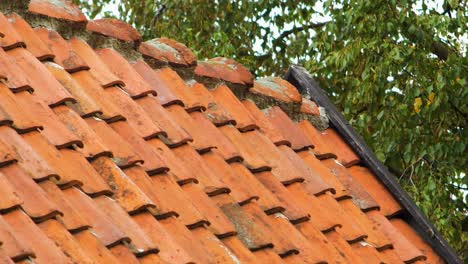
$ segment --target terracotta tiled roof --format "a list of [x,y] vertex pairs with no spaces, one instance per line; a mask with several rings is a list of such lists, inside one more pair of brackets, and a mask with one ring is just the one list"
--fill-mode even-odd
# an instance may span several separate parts
[[173,40],[162,38],[140,43],[141,37],[135,29],[120,21],[106,19],[88,22],[78,8],[63,0],[12,1],[1,4],[0,21],[0,142],[0,262],[69,263],[400,263],[438,263],[443,262],[404,219],[404,210],[392,195],[332,128],[321,131],[311,123],[323,114],[312,100],[303,98],[294,86],[283,79],[272,77],[255,80],[245,67],[231,59],[219,58],[199,62],[187,47]]

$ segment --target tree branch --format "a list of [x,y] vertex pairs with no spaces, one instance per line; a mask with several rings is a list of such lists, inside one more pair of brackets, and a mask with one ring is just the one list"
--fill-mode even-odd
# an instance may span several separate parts
[[292,29],[283,31],[273,42],[274,46],[275,45],[287,37],[292,34],[296,34],[297,33],[305,30],[312,29],[320,28],[326,25],[329,22],[321,22],[323,23],[318,23],[306,25],[305,26],[293,27]]

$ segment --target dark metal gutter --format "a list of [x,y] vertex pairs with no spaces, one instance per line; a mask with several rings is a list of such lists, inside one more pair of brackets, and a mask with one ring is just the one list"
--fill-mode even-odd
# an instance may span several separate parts
[[385,165],[380,162],[373,152],[359,135],[355,131],[340,112],[330,100],[326,94],[313,79],[306,69],[300,66],[292,65],[288,70],[284,78],[295,86],[303,95],[307,95],[320,106],[325,108],[329,119],[330,124],[342,137],[346,141],[362,160],[363,164],[373,172],[400,203],[407,213],[407,221],[432,248],[448,263],[462,263],[461,259],[440,234],[424,214],[399,184],[396,179],[388,170]]

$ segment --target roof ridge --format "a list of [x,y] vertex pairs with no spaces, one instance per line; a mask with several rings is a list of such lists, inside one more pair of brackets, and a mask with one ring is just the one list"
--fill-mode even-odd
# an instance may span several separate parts
[[296,121],[309,120],[318,130],[325,130],[328,126],[328,118],[324,108],[318,106],[306,95],[301,95],[298,89],[287,81],[279,77],[269,76],[255,79],[252,73],[243,65],[233,59],[221,57],[216,57],[201,61],[197,61],[196,55],[185,45],[175,40],[163,37],[151,39],[143,42],[141,35],[133,26],[121,20],[113,18],[105,18],[93,20],[88,20],[77,6],[66,0],[53,1],[43,0],[21,0],[17,1],[1,1],[0,10],[10,13],[16,12],[34,27],[42,26],[50,30],[56,31],[66,39],[77,37],[84,39],[93,49],[106,48],[111,48],[115,50],[132,63],[142,59],[154,69],[168,67],[174,70],[188,83],[199,82],[211,90],[225,83],[235,94],[240,99],[250,99],[263,109],[276,105],[280,106],[288,115],[292,119]]

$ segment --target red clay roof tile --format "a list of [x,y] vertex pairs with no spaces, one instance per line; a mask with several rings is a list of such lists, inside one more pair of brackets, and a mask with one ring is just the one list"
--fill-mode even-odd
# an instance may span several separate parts
[[158,139],[154,139],[147,142],[152,148],[162,159],[169,169],[169,173],[174,176],[177,182],[182,185],[189,182],[197,182],[196,178],[193,174],[194,172],[188,170],[186,167],[170,148]]
[[4,254],[16,262],[23,260],[29,257],[35,257],[35,254],[32,249],[29,245],[27,245],[28,241],[23,241],[24,238],[20,237],[16,235],[14,229],[4,220],[4,216],[0,216],[0,239],[2,242],[1,248]]
[[[139,261],[135,255],[126,245],[120,244],[109,249],[110,252],[118,259],[120,263],[137,264],[141,263]],[[150,253],[152,254],[144,255],[146,256],[154,254],[155,253]]]
[[258,94],[273,98],[281,102],[292,103],[300,103],[302,99],[301,95],[300,95],[298,90],[291,84],[285,80],[277,77],[268,77],[259,79],[254,82],[254,85],[249,91],[255,94]]
[[[339,202],[341,206],[348,215],[352,217],[361,229],[366,233],[367,237],[365,238],[366,242],[370,244],[379,250],[387,249],[392,247],[391,241],[389,239],[384,233],[378,232],[376,226],[369,219],[366,214],[365,214],[353,203],[351,199],[344,199]],[[369,214],[372,214],[372,212],[379,212],[374,210],[375,211],[369,211]]]
[[324,140],[320,132],[308,121],[304,120],[297,124],[303,133],[315,147],[311,150],[317,158],[320,159],[336,158],[336,154],[333,154],[332,147],[329,142]]
[[441,257],[437,255],[434,251],[417,233],[408,223],[403,220],[399,218],[393,218],[389,220],[393,226],[402,234],[405,236],[407,240],[417,247],[427,258],[427,263],[444,263]]
[[[0,140],[6,147],[6,153],[11,153],[12,156],[17,160],[19,165],[29,174],[32,179],[39,180],[46,179],[52,177],[57,177],[57,173],[49,166],[43,157],[42,157],[19,135],[15,131],[10,128],[2,126],[4,127],[0,127]],[[11,162],[5,162],[8,163],[13,163]]]
[[[191,112],[199,110],[206,109],[206,107],[202,106],[195,95],[186,91],[188,89],[187,85],[183,79],[173,70],[169,68],[163,68],[154,71],[155,74],[154,77],[155,80],[153,86],[157,91],[162,91],[163,97],[169,92],[165,92],[168,91],[182,101],[187,111]],[[158,82],[155,81],[158,80]],[[163,102],[160,103],[163,104]]]
[[249,70],[239,63],[231,59],[221,57],[217,57],[204,61],[199,61],[197,66],[195,70],[195,74],[200,76],[205,77],[213,78],[223,80],[232,83],[236,84],[249,85],[249,86],[253,84],[253,77]]
[[35,255],[35,261],[39,263],[72,263],[70,259],[66,256],[54,242],[47,238],[47,237],[31,219],[21,210],[16,210],[2,216],[12,229],[16,237],[20,238],[27,246],[31,248]]
[[24,133],[35,130],[42,129],[42,127],[33,116],[22,108],[18,103],[14,94],[2,83],[0,83],[0,103],[1,107],[7,116],[10,117],[13,122],[12,127],[19,133]]
[[267,248],[272,248],[273,246],[270,235],[263,225],[255,218],[251,215],[244,211],[242,207],[235,203],[225,204],[220,207],[223,212],[229,219],[232,223],[238,233],[238,237],[246,247],[252,251],[256,251],[261,250]]
[[322,162],[330,171],[341,183],[349,192],[352,197],[353,201],[361,210],[366,211],[377,209],[380,209],[380,206],[359,182],[355,181],[346,168],[344,167],[333,159],[323,160]]
[[[131,145],[116,132],[107,124],[103,121],[98,120],[93,118],[84,119],[88,124],[98,136],[100,141],[103,143],[106,148],[110,149],[113,155],[114,162],[121,167],[128,167],[143,162],[142,158],[137,154]],[[118,121],[123,123],[124,121]]]
[[91,231],[86,230],[81,232],[74,234],[75,239],[83,251],[96,263],[119,263],[118,259],[114,256],[98,238],[96,234]]
[[380,208],[380,212],[386,216],[392,216],[401,212],[403,209],[395,199],[377,178],[367,168],[359,166],[353,166],[347,170],[351,175],[354,181],[358,182],[372,197],[378,204]]
[[[387,250],[380,251],[380,258],[383,262],[388,263],[395,263],[402,264],[404,263],[396,253],[397,252],[393,249],[385,249]],[[428,263],[438,263],[436,262],[432,262],[428,261]],[[443,263],[445,262],[441,262],[439,263]]]
[[69,102],[77,102],[60,84],[49,71],[45,68],[41,62],[37,60],[34,56],[25,49],[21,48],[19,48],[8,51],[8,55],[12,57],[22,70],[28,77],[29,82],[37,97],[41,99],[45,104],[52,107]]
[[0,212],[6,212],[18,207],[23,203],[23,201],[18,195],[14,187],[2,173],[0,173],[0,192],[2,195],[0,198]]
[[345,240],[335,231],[330,232],[325,233],[327,240],[333,244],[329,246],[334,247],[334,252],[338,253],[344,260],[350,263],[354,263],[365,264],[365,260],[360,258],[352,249],[350,244]]
[[[123,114],[127,121],[137,133],[141,137],[147,140],[153,138],[158,137],[158,135],[164,135],[167,133],[160,128],[150,117],[150,116],[145,113],[144,109],[137,104],[131,97],[119,88],[114,86],[106,89],[105,90],[107,97],[113,99],[112,101],[119,109]],[[140,99],[143,100],[144,98]]]
[[44,64],[47,69],[60,83],[71,95],[76,101],[77,103],[67,104],[72,108],[82,117],[87,117],[104,114],[99,106],[92,98],[71,75],[60,66],[56,64],[51,63]]
[[196,58],[192,51],[187,47],[183,44],[171,39],[165,38],[158,38],[150,40],[144,42],[139,46],[138,51],[143,54],[144,57],[148,57],[155,60],[159,64],[163,64],[168,63],[173,66],[195,66],[197,63]]
[[178,217],[178,222],[190,228],[194,228],[210,224],[194,205],[187,193],[185,193],[179,185],[167,175],[161,175],[159,176],[155,176],[151,178],[153,182],[155,190],[155,201],[162,213],[159,218],[164,219],[174,216],[174,212]]
[[250,190],[246,183],[243,179],[238,178],[229,164],[217,153],[210,151],[202,156],[203,160],[224,185],[230,186],[231,194],[236,201],[241,204],[246,203],[252,199],[258,199],[259,197]]
[[265,115],[256,105],[253,101],[247,99],[242,102],[244,106],[251,114],[255,119],[257,125],[260,131],[266,135],[276,146],[285,145],[291,146],[291,142],[289,142],[275,126],[267,119]]
[[298,256],[305,261],[315,263],[325,263],[328,261],[329,257],[327,253],[322,244],[316,243],[310,243],[308,239],[294,226],[289,222],[289,219],[280,213],[276,213],[276,214],[269,216],[270,223],[274,227],[274,231],[277,232],[280,237],[288,238],[292,243],[298,251]]
[[123,88],[132,98],[137,98],[145,96],[149,94],[157,95],[156,91],[150,86],[145,81],[133,68],[127,60],[115,50],[110,48],[105,48],[96,50],[96,52],[104,63],[106,64],[110,71],[120,78],[121,78],[125,85]]
[[130,25],[118,19],[112,18],[104,18],[102,19],[92,20],[88,22],[86,29],[94,33],[118,39],[123,41],[130,42],[141,42],[141,34]]
[[86,18],[78,7],[74,5],[68,0],[53,0],[55,1],[47,0],[31,0],[28,6],[28,11],[32,13],[42,15],[61,20],[66,20],[76,22],[87,22]]
[[202,185],[205,192],[209,195],[215,195],[229,190],[226,187],[216,176],[203,160],[199,154],[189,145],[184,145],[179,147],[172,150],[175,155],[186,168],[191,171],[194,176]]
[[22,72],[22,68],[18,64],[15,59],[10,56],[2,49],[0,49],[0,70],[1,82],[8,86],[13,92],[28,91],[33,91],[32,85],[29,79],[26,74]]
[[[165,163],[164,159],[159,156],[144,140],[143,138],[139,137],[135,130],[127,123],[122,121],[110,124],[113,130],[119,134],[121,139],[125,140],[129,145],[130,148],[141,157],[143,163],[142,165],[145,169],[150,175],[164,172],[168,170],[167,164]],[[137,163],[128,163],[128,167],[129,166],[133,165]],[[125,168],[126,165],[120,166]],[[117,139],[117,137],[114,138]]]
[[204,134],[205,140],[207,140],[206,146],[210,148],[215,146],[216,148],[227,162],[239,161],[243,160],[237,147],[235,146],[233,141],[231,140],[212,124],[204,114],[199,112],[194,112],[190,114],[199,130]]
[[97,79],[101,86],[105,88],[115,85],[125,85],[122,80],[113,74],[95,52],[85,41],[79,38],[75,37],[68,40],[70,46],[73,50],[76,53],[89,65],[91,74]]
[[[144,170],[141,166],[134,166],[124,170],[126,177],[131,180],[132,184],[137,186],[139,190],[138,191],[143,193],[143,195],[150,199],[151,203],[158,206],[152,207],[147,207],[145,208],[153,214],[158,218],[162,218],[171,216],[175,216],[178,214],[174,211],[170,211],[174,208],[166,208],[164,202],[160,202],[161,196],[159,192],[160,187],[156,188],[154,186],[155,182]],[[163,175],[154,176],[155,178]]]
[[[236,234],[235,230],[233,226],[228,219],[216,205],[212,202],[208,196],[199,185],[195,184],[186,184],[181,187],[187,194],[190,198],[196,209],[208,220],[210,224],[205,227],[219,238],[222,238],[235,235]],[[218,196],[228,197],[227,198],[234,202],[234,200],[226,194],[222,194]]]
[[[208,129],[202,129],[200,122],[196,122],[194,118],[184,110],[182,106],[178,105],[170,105],[165,108],[168,114],[169,119],[176,123],[180,128],[180,129],[191,136],[192,140],[190,143],[199,153],[205,153],[216,146],[211,142],[212,136]],[[150,110],[152,111],[153,109],[148,109],[148,113]],[[209,121],[208,124],[213,126]],[[217,130],[214,126],[214,130],[217,131]]]
[[253,252],[257,261],[260,263],[265,263],[278,264],[285,263],[277,253],[271,248],[265,248],[267,249],[259,250]]
[[82,263],[91,264],[92,261],[81,248],[72,235],[67,231],[63,225],[56,220],[51,219],[38,225],[47,237],[64,252],[66,256],[76,263]]
[[91,196],[104,195],[111,195],[112,193],[111,189],[107,186],[103,180],[98,177],[96,172],[80,152],[68,149],[59,150],[64,158],[63,163],[67,165],[78,174],[81,174],[81,179],[84,185],[80,187],[85,193]]
[[159,221],[163,226],[174,239],[185,251],[190,252],[191,256],[195,261],[197,263],[208,263],[213,262],[212,257],[202,246],[198,238],[194,236],[190,230],[189,230],[178,221],[172,217]]
[[[80,71],[71,75],[76,80],[79,85],[94,103],[96,103],[102,112],[97,114],[98,117],[109,122],[114,122],[120,120],[125,120],[125,118],[119,109],[107,98],[105,93],[102,88],[97,81],[89,71]],[[88,104],[92,103],[91,101],[85,103]]]
[[296,206],[309,214],[310,214],[310,220],[316,228],[321,231],[326,232],[332,230],[336,227],[340,227],[340,225],[337,221],[337,219],[333,219],[333,215],[329,213],[324,206],[316,196],[310,195],[301,183],[296,183],[288,186],[287,188],[289,192],[293,198],[290,198],[291,202],[296,203]]
[[335,192],[332,186],[322,179],[319,173],[318,173],[307,165],[290,147],[286,146],[280,146],[278,147],[281,151],[287,158],[298,172],[304,179],[303,185],[308,192],[314,195],[322,194],[328,191]]
[[2,32],[4,36],[0,38],[0,47],[4,49],[5,50],[13,49],[19,47],[25,47],[25,44],[22,38],[16,31],[12,24],[10,24],[7,18],[0,11],[0,32]]
[[213,262],[211,263],[223,263],[232,264],[239,263],[237,259],[229,249],[223,245],[221,241],[211,233],[208,229],[202,228],[199,228],[192,230],[192,234],[200,241],[201,245],[208,251]]
[[77,148],[77,151],[81,152],[86,158],[92,159],[96,158],[100,156],[107,156],[112,157],[112,153],[99,139],[97,135],[91,128],[84,119],[80,118],[78,114],[73,111],[73,110],[66,106],[62,106],[54,108],[54,112],[66,127],[68,129],[83,142],[83,148]]
[[347,213],[339,203],[328,193],[316,197],[320,200],[323,207],[327,208],[332,217],[332,219],[336,219],[340,227],[336,228],[337,232],[347,241],[351,243],[357,242],[362,240],[367,237],[366,232],[361,228],[353,217]]
[[54,146],[49,143],[47,139],[42,136],[38,131],[34,131],[26,134],[21,137],[46,163],[53,171],[57,173],[59,178],[58,181],[59,185],[67,187],[76,185],[83,186],[82,176],[76,173],[75,168],[70,164],[66,164],[65,160],[60,151]]
[[27,50],[33,54],[37,59],[42,61],[45,60],[52,60],[55,56],[45,43],[39,38],[32,27],[22,18],[18,14],[14,13],[10,13],[6,16],[11,24],[24,41]]
[[136,103],[140,105],[143,110],[144,108],[147,116],[165,133],[161,133],[159,137],[165,143],[172,148],[185,144],[185,143],[193,141],[192,137],[173,120],[169,114],[159,103],[155,97],[151,96],[147,96],[143,98],[137,99]]
[[298,154],[309,167],[314,171],[321,176],[322,180],[326,182],[333,188],[334,192],[334,197],[338,199],[346,197],[350,197],[349,191],[344,186],[334,175],[332,175],[328,168],[319,160],[318,160],[310,150],[305,150],[307,151],[302,151],[298,153]]
[[145,233],[132,219],[115,200],[106,196],[100,196],[93,199],[99,208],[108,218],[114,224],[121,230],[131,239],[130,243],[131,243],[130,247],[133,253],[138,256],[143,256],[152,253],[158,253],[159,251],[156,245]]
[[225,246],[231,251],[240,262],[241,263],[254,263],[258,261],[250,250],[244,246],[237,236],[230,236],[232,237],[224,238],[222,241],[224,245]]
[[[280,202],[273,192],[260,182],[261,181],[247,169],[242,163],[238,162],[234,162],[229,165],[233,171],[235,177],[236,185],[242,186],[244,188],[246,193],[250,193],[250,197],[258,197],[257,202],[261,209],[265,211],[265,213],[270,214],[278,212],[283,212],[285,209],[285,205]],[[232,186],[230,183],[228,186]],[[234,193],[231,194],[234,195]]]
[[72,205],[66,198],[62,192],[55,183],[49,180],[46,180],[39,183],[40,187],[46,192],[51,201],[52,201],[56,204],[58,208],[63,214],[56,217],[64,226],[68,230],[73,233],[81,231],[90,228],[90,223],[86,221],[81,217],[79,212]]
[[382,261],[380,258],[378,251],[371,245],[363,241],[362,241],[355,243],[351,244],[352,249],[355,254],[359,256],[362,260],[364,260],[368,263],[381,263]]
[[233,92],[225,85],[221,85],[211,91],[211,93],[218,102],[226,109],[236,122],[236,126],[239,130],[243,132],[256,129],[258,128],[253,117],[242,104]]
[[283,135],[292,145],[292,148],[296,151],[302,150],[309,147],[314,146],[299,128],[297,124],[288,117],[286,113],[282,111],[280,107],[275,106],[265,110],[265,114],[267,118]]
[[111,219],[111,218],[104,213],[102,208],[98,207],[94,200],[76,188],[72,187],[62,191],[63,192],[67,200],[86,222],[90,223],[93,232],[105,246],[110,247],[124,241],[130,242],[129,238]]
[[310,217],[309,213],[301,207],[300,203],[294,198],[288,190],[272,173],[268,171],[261,172],[255,173],[255,177],[269,190],[273,193],[278,200],[283,204],[285,211],[283,212],[291,221],[296,222],[307,221]]
[[330,145],[333,150],[333,152],[337,157],[337,161],[341,163],[343,166],[348,167],[360,163],[359,158],[350,147],[338,134],[334,129],[329,128],[324,131],[321,134],[325,141]]
[[158,247],[160,251],[158,254],[162,259],[168,263],[187,263],[194,262],[189,252],[191,251],[186,251],[178,244],[158,221],[154,217],[154,216],[148,213],[140,213],[132,216],[133,219],[140,227],[151,240],[157,242]]
[[63,214],[58,209],[57,205],[51,201],[46,193],[34,182],[32,178],[28,175],[17,165],[12,165],[7,167],[2,168],[1,171],[5,176],[11,185],[15,189],[18,196],[23,202],[20,207],[36,222],[42,222],[55,216]]
[[83,70],[89,70],[90,68],[76,52],[72,49],[70,45],[66,40],[62,38],[60,34],[54,31],[49,30],[43,27],[39,27],[34,29],[37,35],[48,47],[52,51],[55,56],[53,61],[62,66],[67,72],[71,73]]
[[30,94],[27,92],[22,92],[17,94],[16,95],[16,99],[19,105],[28,111],[35,116],[37,116],[37,120],[43,128],[41,132],[49,141],[51,144],[55,145],[58,149],[70,147],[74,145],[81,147],[83,147],[83,143],[63,125],[53,111],[53,110],[43,103],[34,94]]
[[184,106],[182,100],[166,86],[163,80],[161,80],[160,75],[147,64],[143,60],[138,60],[132,64],[133,67],[142,78],[158,93],[156,98],[162,106],[168,106],[173,104],[177,104],[183,106]]
[[114,194],[113,197],[129,214],[133,214],[149,208],[155,208],[156,206],[120,168],[108,157],[99,157],[92,161],[92,165],[109,186]]
[[251,131],[241,134],[235,127],[230,125],[227,125],[220,128],[223,133],[237,148],[242,158],[244,163],[249,170],[257,172],[259,171],[272,170],[272,164],[270,164],[262,157],[258,153],[255,149],[250,147],[249,144],[254,142],[247,142],[246,139],[247,139],[246,135],[256,133],[256,131]]
[[217,100],[215,98],[202,83],[196,83],[184,90],[185,93],[189,93],[196,97],[197,102],[207,110],[204,112],[206,117],[214,124],[217,126],[222,126],[227,124],[231,124],[236,125],[236,122],[233,117],[228,111],[228,109]]
[[414,262],[418,260],[425,260],[427,257],[413,244],[389,221],[382,214],[377,211],[371,211],[366,214],[372,223],[375,227],[376,231],[380,231],[389,238],[395,250],[395,251],[402,260],[406,263],[410,263]]

